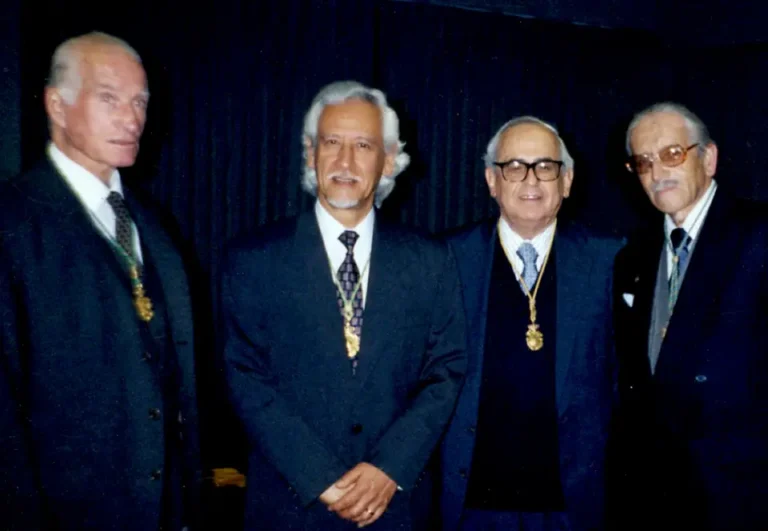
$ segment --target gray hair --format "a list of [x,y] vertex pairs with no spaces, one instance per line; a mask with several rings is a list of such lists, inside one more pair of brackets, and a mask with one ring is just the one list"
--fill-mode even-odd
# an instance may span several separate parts
[[566,171],[574,169],[574,161],[567,148],[556,127],[536,117],[527,115],[515,118],[503,124],[489,142],[483,159],[487,168],[491,168],[496,160],[498,147],[501,137],[508,129],[521,124],[532,124],[541,126],[554,134],[557,139],[559,146],[560,157],[564,164]]
[[82,46],[88,44],[111,46],[116,46],[124,50],[140,64],[141,59],[138,53],[124,40],[102,32],[93,32],[71,38],[65,41],[58,46],[53,54],[48,81],[48,87],[58,88],[65,103],[72,105],[77,98],[80,89],[82,85],[82,79],[80,69],[80,62],[82,58]]
[[[307,138],[312,147],[316,147],[318,124],[325,106],[341,104],[351,100],[360,100],[376,105],[381,112],[384,144],[387,152],[395,151],[394,166],[392,174],[382,176],[375,193],[375,203],[378,208],[395,187],[395,178],[409,166],[410,156],[402,150],[406,144],[399,139],[399,120],[396,112],[388,105],[385,94],[380,90],[371,88],[354,81],[342,81],[332,83],[324,87],[314,98],[309,110],[305,115],[302,139],[302,144]],[[317,175],[315,169],[305,166],[301,182],[302,188],[309,193],[316,196],[317,192]],[[306,149],[302,153],[306,162]]]
[[682,117],[685,122],[689,137],[690,142],[699,144],[698,148],[699,152],[703,152],[707,146],[713,143],[707,127],[697,115],[681,104],[673,102],[661,102],[653,105],[641,111],[634,116],[627,129],[625,141],[625,147],[627,154],[632,155],[630,142],[632,132],[642,119],[650,115],[660,113],[669,113],[676,114]]

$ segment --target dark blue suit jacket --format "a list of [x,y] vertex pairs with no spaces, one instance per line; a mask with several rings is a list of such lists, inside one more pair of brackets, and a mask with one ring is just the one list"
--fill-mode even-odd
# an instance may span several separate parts
[[768,328],[768,207],[732,198],[721,188],[714,198],[692,254],[659,355],[655,373],[651,375],[648,354],[648,337],[659,261],[665,244],[661,221],[655,230],[632,240],[617,261],[617,291],[635,295],[631,308],[618,298],[616,307],[622,322],[619,337],[622,423],[626,450],[624,460],[629,489],[625,512],[631,518],[622,529],[708,529],[725,531],[768,529]]
[[[555,375],[561,474],[567,509],[575,530],[602,528],[604,511],[604,461],[610,421],[614,405],[616,385],[612,324],[612,271],[614,258],[620,247],[620,240],[594,236],[581,227],[563,224],[557,230],[554,242],[557,265],[557,317]],[[462,514],[473,454],[480,396],[488,298],[497,233],[496,220],[491,220],[451,237],[450,242],[456,256],[461,278],[468,329],[468,366],[465,384],[460,395],[455,413],[441,447],[441,482],[439,504],[443,530],[456,530]]]
[[234,244],[227,255],[222,288],[227,337],[224,355],[233,403],[247,433],[250,445],[246,517],[247,530],[356,529],[330,512],[316,498],[353,466],[364,460],[383,470],[405,490],[396,494],[385,514],[370,529],[421,529],[429,507],[418,502],[430,482],[424,469],[452,412],[465,369],[465,325],[455,261],[446,245],[384,223],[377,218],[374,233],[357,376],[352,376],[343,341],[342,323],[328,261],[314,213],[307,213],[296,219],[288,220]]
[[[130,282],[105,239],[94,228],[88,214],[48,161],[0,189],[0,490],[0,528],[16,530],[114,530],[157,529],[160,520],[163,482],[152,474],[165,463],[165,423],[151,419],[149,409],[162,406],[161,387],[151,366],[159,361],[147,359],[132,299]],[[145,261],[154,265],[167,308],[167,329],[179,365],[177,398],[181,422],[177,428],[184,437],[182,472],[188,508],[194,507],[200,479],[191,305],[182,259],[156,218],[126,191],[126,199],[140,233]]]

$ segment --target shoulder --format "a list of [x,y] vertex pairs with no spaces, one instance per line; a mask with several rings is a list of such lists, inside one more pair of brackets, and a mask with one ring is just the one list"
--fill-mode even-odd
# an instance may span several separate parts
[[612,233],[604,229],[592,227],[577,221],[567,221],[558,227],[559,236],[568,239],[593,251],[602,254],[606,254],[614,256],[627,244],[626,238]]
[[441,235],[456,252],[461,253],[479,244],[484,244],[488,242],[495,233],[497,218],[492,218],[456,228],[446,232]]
[[224,262],[226,267],[234,268],[255,262],[261,262],[269,258],[275,258],[287,252],[293,244],[300,217],[293,217],[270,223],[255,230],[232,238],[224,247]]

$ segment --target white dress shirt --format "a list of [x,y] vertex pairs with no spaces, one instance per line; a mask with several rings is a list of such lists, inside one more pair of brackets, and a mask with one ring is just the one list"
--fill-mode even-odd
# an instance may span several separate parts
[[[513,268],[518,282],[524,267],[523,261],[517,253],[518,248],[524,243],[531,243],[534,247],[537,253],[536,266],[539,273],[549,250],[550,243],[555,229],[555,222],[551,223],[547,228],[532,239],[525,239],[518,234],[512,229],[504,218],[500,218],[499,229],[499,234],[504,247],[509,254],[508,259],[512,261]],[[529,288],[533,291],[533,285]]]
[[[123,190],[119,173],[116,168],[110,178],[110,184],[108,188],[104,182],[68,157],[51,142],[48,147],[48,156],[60,174],[79,199],[93,220],[93,224],[101,234],[114,241],[116,237],[116,217],[113,209],[107,201],[108,194],[113,191],[123,194]],[[133,243],[136,256],[141,263],[142,255],[138,230],[134,222],[133,227]]]
[[348,229],[338,221],[317,201],[315,205],[315,214],[322,237],[325,250],[333,270],[334,277],[345,259],[347,252],[346,246],[337,238],[346,230],[354,230],[359,236],[353,249],[354,260],[362,276],[362,280],[360,289],[363,297],[363,305],[365,305],[367,292],[368,281],[370,274],[370,265],[366,266],[370,260],[375,219],[374,209],[372,208],[365,218],[354,228]]
[[[693,242],[695,242],[698,235],[703,225],[717,189],[717,185],[714,179],[713,179],[708,189],[697,202],[685,219],[681,227],[685,230]],[[672,248],[670,237],[672,231],[677,227],[671,216],[668,213],[665,217],[664,229],[665,231],[665,243],[667,262],[667,273],[668,279],[671,278],[673,263],[674,251]],[[693,243],[689,247],[689,252],[693,245]]]

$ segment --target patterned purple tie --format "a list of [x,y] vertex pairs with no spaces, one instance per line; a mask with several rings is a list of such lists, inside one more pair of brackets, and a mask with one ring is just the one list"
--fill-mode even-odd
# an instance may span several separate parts
[[118,243],[131,258],[135,259],[133,248],[133,227],[130,214],[122,196],[117,192],[113,191],[107,196],[107,201],[114,211],[116,219],[116,238]]
[[[350,300],[360,280],[360,273],[357,265],[354,260],[353,249],[356,242],[359,236],[356,232],[348,230],[342,233],[339,237],[339,241],[343,243],[347,249],[347,253],[337,273],[337,278],[347,300]],[[363,302],[362,285],[357,290],[352,301],[353,315],[351,323],[357,336],[360,337],[363,320]],[[342,317],[344,316],[343,299],[337,291],[337,301]]]

